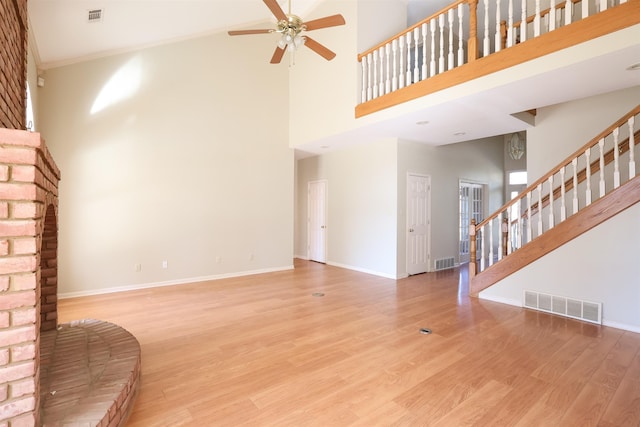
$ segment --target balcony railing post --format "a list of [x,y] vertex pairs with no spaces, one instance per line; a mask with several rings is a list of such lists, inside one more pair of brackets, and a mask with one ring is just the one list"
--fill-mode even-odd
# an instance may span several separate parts
[[471,223],[469,227],[469,250],[470,254],[469,267],[469,279],[473,278],[476,274],[477,270],[476,249],[476,220],[471,218]]
[[468,0],[469,10],[469,28],[468,51],[468,63],[478,59],[479,55],[478,45],[477,22],[477,12],[478,0]]

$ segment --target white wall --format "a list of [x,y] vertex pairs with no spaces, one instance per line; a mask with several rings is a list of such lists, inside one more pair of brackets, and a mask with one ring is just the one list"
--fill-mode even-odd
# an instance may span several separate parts
[[[63,175],[60,185],[59,238],[59,289],[62,294],[102,292],[116,288],[171,283],[292,267],[293,250],[293,153],[288,147],[288,74],[286,66],[269,65],[274,41],[271,37],[229,38],[225,33],[47,70],[45,87],[40,90],[40,129]],[[168,262],[168,269],[161,269],[163,259]],[[134,265],[141,264],[141,271],[136,273]]]
[[398,162],[398,192],[400,196],[398,206],[398,270],[400,275],[406,274],[406,178],[408,173],[417,173],[431,176],[431,234],[431,260],[453,256],[458,263],[459,250],[458,244],[459,208],[459,183],[460,179],[481,183],[488,185],[488,214],[498,209],[504,203],[503,194],[503,137],[494,137],[469,142],[433,147],[414,142],[402,141],[399,147]]
[[614,122],[637,105],[640,94],[640,85],[636,87],[592,97],[538,109],[535,120],[535,126],[527,129],[527,166],[529,183],[534,182],[596,136]]
[[[334,136],[357,127],[355,116],[355,107],[359,101],[360,91],[361,68],[357,58],[358,53],[369,48],[406,28],[406,3],[402,0],[369,0],[365,1],[345,0],[328,0],[323,2],[304,19],[308,20],[339,13],[345,18],[346,25],[309,32],[310,36],[336,53],[336,57],[330,63],[307,48],[303,48],[296,56],[295,66],[290,68],[290,146],[295,147],[308,142]],[[345,145],[355,142],[346,137],[341,139]]]
[[380,141],[364,146],[357,146],[319,156],[298,160],[298,188],[297,199],[299,228],[297,229],[296,254],[306,258],[307,236],[306,228],[307,220],[307,190],[308,182],[322,179],[327,180],[328,197],[327,240],[327,263],[392,278],[396,278],[397,212],[397,141],[393,139]]
[[[522,305],[522,293],[524,289],[554,294],[567,297],[603,303],[603,320],[606,324],[640,332],[640,290],[635,256],[640,248],[640,225],[638,221],[640,207],[635,206],[602,224],[481,293],[479,297]],[[536,117],[536,126],[528,131],[527,138],[529,180],[534,181],[637,105],[640,94],[640,87],[606,94],[540,109]]]

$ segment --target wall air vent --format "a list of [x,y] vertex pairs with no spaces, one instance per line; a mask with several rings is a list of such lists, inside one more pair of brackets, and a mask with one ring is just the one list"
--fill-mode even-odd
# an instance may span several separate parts
[[88,10],[88,21],[89,23],[102,22],[103,16],[103,9],[90,9],[92,10]]
[[602,324],[602,303],[597,303],[574,299],[527,290],[524,290],[523,306],[527,308],[585,321],[591,323]]
[[455,264],[455,260],[452,256],[448,258],[443,258],[435,260],[435,271],[436,271],[454,268]]

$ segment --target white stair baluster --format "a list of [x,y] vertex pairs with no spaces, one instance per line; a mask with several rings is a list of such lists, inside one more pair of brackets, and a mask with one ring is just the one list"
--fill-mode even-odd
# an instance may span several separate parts
[[378,58],[379,56],[378,51],[373,51],[373,98],[377,98],[378,96],[379,85],[378,82]]
[[608,3],[607,0],[600,0],[599,5],[600,5],[600,9],[599,12],[601,12],[606,11],[608,7]]
[[619,158],[619,128],[617,127],[613,130],[614,144],[614,189],[620,187],[620,181]]
[[463,24],[464,12],[463,3],[458,4],[458,66],[464,65],[464,52],[463,43],[464,39]]
[[635,156],[634,152],[635,148],[634,143],[635,145],[634,136],[634,125],[635,117],[631,116],[628,121],[629,131],[630,136],[629,137],[629,179],[635,178],[636,173],[635,160],[634,156]]
[[513,21],[513,1],[515,0],[508,0],[508,12],[507,35],[507,47],[510,47],[514,45],[514,41],[513,38],[514,34]]
[[435,18],[430,21],[431,43],[431,51],[430,72],[430,76],[433,76],[437,74],[435,57],[436,47],[435,37],[436,27],[436,22]]
[[412,79],[411,68],[412,70],[411,61],[411,33],[407,33],[406,35],[407,55],[407,61],[406,82],[406,86],[408,86],[412,84]]
[[541,15],[540,4],[540,0],[536,0],[535,5],[535,16],[533,24],[534,24],[534,37],[538,37],[541,33]]
[[398,39],[394,39],[392,42],[393,68],[392,66],[393,73],[392,82],[392,91],[396,91],[398,88],[398,66],[397,62],[398,54]]
[[538,235],[542,235],[543,233],[543,218],[542,220],[543,215],[542,194],[542,183],[541,183],[537,185],[538,197],[538,214],[537,212],[538,218]]
[[362,72],[362,80],[361,84],[362,86],[361,99],[361,103],[363,103],[367,101],[367,84],[368,86],[367,75],[368,72],[367,67],[367,56],[366,56],[361,59]]
[[480,257],[480,271],[484,271],[485,267],[485,259],[484,252],[485,252],[484,248],[486,239],[485,230],[485,226],[483,225],[480,230],[481,234]]
[[555,30],[556,24],[556,0],[551,0],[550,3],[549,22],[548,27],[548,31],[551,31]]
[[584,19],[589,16],[589,1],[585,0],[583,0],[582,3],[582,14],[581,19]]
[[509,255],[512,251],[512,243],[511,243],[513,238],[511,225],[511,221],[510,214],[511,208],[508,208],[505,212],[507,220],[506,224],[507,238],[506,244],[507,246],[507,255]]
[[496,0],[496,29],[494,37],[495,37],[495,52],[499,52],[502,46],[501,21],[501,0]]
[[522,198],[519,198],[517,202],[516,203],[517,208],[516,209],[516,216],[517,214],[516,222],[516,232],[517,236],[516,243],[516,249],[518,249],[522,247],[522,234],[521,223],[522,225],[521,204]]
[[413,30],[414,42],[414,63],[415,61],[414,67],[413,78],[414,78],[413,82],[416,83],[420,81],[420,77],[419,56],[419,40],[420,36],[418,26]]
[[385,90],[385,94],[390,93],[391,91],[391,43],[387,43],[385,46],[386,64],[386,73]]
[[527,21],[526,23],[527,15],[527,0],[521,0],[521,15],[520,34],[520,38],[519,42],[521,43],[527,40]]
[[586,164],[586,187],[585,202],[585,206],[590,205],[592,200],[591,187],[591,165],[590,158],[591,148],[589,147],[585,150]]
[[552,175],[548,177],[549,189],[549,223],[548,225],[549,229],[553,228],[554,226],[554,209],[553,205],[554,201],[553,186],[553,175]]
[[565,183],[565,166],[560,167],[561,190],[561,209],[560,213],[561,217],[561,222],[565,220],[566,218],[566,212],[565,191],[566,190]]
[[604,170],[605,166],[604,157],[604,145],[605,141],[603,137],[598,143],[600,156],[599,160],[600,168],[599,193],[599,197],[604,197],[606,190],[604,176]]
[[444,14],[440,14],[438,18],[439,29],[440,41],[439,45],[440,49],[439,56],[438,72],[441,73],[445,71],[444,43],[444,25],[445,23],[444,18]]
[[489,227],[489,266],[493,265],[493,221],[489,221],[488,225]]
[[573,173],[573,201],[572,199],[573,205],[573,214],[577,213],[579,208],[578,199],[578,189],[577,166],[577,162],[578,162],[577,158],[572,159]]
[[505,231],[503,224],[500,220],[503,216],[504,211],[501,214],[497,216],[496,220],[498,225],[498,248],[497,259],[498,261],[502,259],[503,257],[504,248],[503,243],[503,231]]
[[399,58],[398,79],[398,87],[401,88],[405,87],[404,59],[405,36],[403,35],[398,38],[399,51],[399,55],[398,53]]
[[426,22],[421,25],[422,41],[422,77],[422,81],[428,78],[427,54],[427,37],[428,27]]
[[384,46],[380,48],[379,49],[379,57],[380,55],[379,64],[379,71],[380,75],[379,84],[379,93],[378,91],[379,96],[381,96],[385,94],[385,78],[384,74],[385,54],[385,48]]
[[531,198],[531,192],[528,192],[526,196],[527,200],[527,231],[526,229],[527,235],[527,243],[531,242],[532,240],[532,219]]
[[484,0],[485,11],[484,18],[484,36],[483,43],[484,41],[483,48],[483,57],[488,55],[491,53],[490,50],[489,24],[489,0]]
[[373,99],[372,76],[372,53],[370,53],[366,56],[367,66],[368,70],[367,71],[368,76],[367,79],[367,101]]
[[[568,0],[567,0],[565,4],[565,23],[564,21],[565,26],[571,24],[573,19],[573,8],[574,6],[572,1]],[[585,2],[588,0],[582,0]]]
[[448,32],[449,41],[449,45],[447,69],[450,70],[455,67],[454,43],[453,36],[454,12],[454,9],[449,9],[448,14],[449,34]]

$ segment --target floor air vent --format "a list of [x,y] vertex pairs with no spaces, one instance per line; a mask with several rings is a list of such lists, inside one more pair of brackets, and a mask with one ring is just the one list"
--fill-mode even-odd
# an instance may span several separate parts
[[573,299],[564,297],[525,290],[523,304],[524,307],[555,314],[584,321],[598,324],[602,324],[602,304],[586,301]]
[[453,268],[455,265],[455,261],[453,257],[448,257],[450,258],[443,258],[435,260],[435,271]]
[[92,9],[87,11],[88,13],[88,22],[91,23],[98,22],[102,22],[103,14],[103,10],[101,9]]

